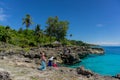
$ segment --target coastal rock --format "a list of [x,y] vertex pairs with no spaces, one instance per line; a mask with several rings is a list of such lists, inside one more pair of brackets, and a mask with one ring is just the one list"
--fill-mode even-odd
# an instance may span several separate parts
[[103,48],[89,48],[88,51],[92,54],[104,54],[104,52]]
[[84,52],[85,53],[82,52],[78,52],[78,55],[80,59],[84,58],[89,54]]
[[9,73],[4,71],[0,71],[0,80],[13,80],[10,78],[10,74]]
[[87,76],[90,77],[88,76],[93,76],[95,74],[89,70],[84,69],[84,67],[82,66],[76,69],[78,74],[82,74],[82,75]]
[[[40,59],[40,51],[45,51],[48,59],[50,57],[52,56],[57,57],[60,59],[61,59],[62,62],[66,64],[74,64],[81,61],[80,60],[80,59],[85,58],[87,55],[92,54],[103,54],[104,52],[105,51],[101,48],[91,48],[87,46],[74,46],[60,47],[56,47],[52,48],[48,47],[42,47],[38,48],[36,47],[32,48],[28,51],[27,52],[23,49],[25,48],[20,48],[20,47],[5,43],[1,43],[0,48],[1,48],[0,51],[0,57],[1,55],[0,59],[4,59],[4,55],[5,57],[8,56],[14,55],[24,57],[22,56],[32,59],[36,59],[36,58]],[[60,54],[63,54],[64,54],[64,48],[67,48],[68,53],[70,50],[70,55],[66,56],[66,58],[61,57]],[[58,52],[60,53],[59,55]]]
[[40,56],[39,52],[33,51],[28,51],[30,52],[26,52],[24,55],[23,53],[24,57],[27,57],[31,59],[38,58],[40,58]]
[[68,64],[69,65],[74,64],[80,62],[80,59],[78,55],[75,55],[74,53],[72,54],[64,54],[61,56],[61,60],[62,59],[64,64]]
[[118,74],[114,77],[120,79],[120,74]]

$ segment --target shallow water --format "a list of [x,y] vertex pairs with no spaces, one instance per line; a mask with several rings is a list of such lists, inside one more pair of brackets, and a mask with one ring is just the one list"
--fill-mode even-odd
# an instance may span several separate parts
[[102,47],[105,49],[105,54],[103,55],[98,56],[96,55],[91,55],[86,58],[81,61],[83,62],[70,66],[71,68],[75,68],[81,66],[82,65],[86,68],[92,70],[94,72],[98,73],[102,75],[111,75],[112,76],[117,74],[120,73],[120,47],[116,46],[118,47],[112,46],[111,46]]

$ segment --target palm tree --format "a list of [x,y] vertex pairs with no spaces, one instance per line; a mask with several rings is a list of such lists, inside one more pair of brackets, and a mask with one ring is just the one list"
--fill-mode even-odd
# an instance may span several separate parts
[[30,15],[28,14],[27,13],[24,19],[23,17],[23,24],[22,22],[23,26],[25,24],[27,30],[32,23],[32,20]]
[[40,38],[41,30],[39,23],[38,25],[37,23],[35,30],[35,35],[39,36]]

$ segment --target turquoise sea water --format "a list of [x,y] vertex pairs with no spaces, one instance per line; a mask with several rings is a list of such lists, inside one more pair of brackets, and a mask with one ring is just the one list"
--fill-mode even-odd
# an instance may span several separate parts
[[91,55],[86,58],[81,61],[83,62],[70,66],[70,67],[74,68],[78,67],[82,65],[86,68],[92,70],[94,72],[98,73],[102,75],[109,75],[113,76],[119,73],[120,73],[120,47],[116,46],[117,47],[113,46],[115,47],[111,46],[106,46],[108,47],[101,47],[104,48],[105,52],[105,54],[103,55],[97,56],[99,55]]

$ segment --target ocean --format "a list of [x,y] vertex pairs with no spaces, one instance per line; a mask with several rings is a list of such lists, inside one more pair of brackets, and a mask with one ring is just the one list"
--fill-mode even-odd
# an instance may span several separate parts
[[104,55],[90,55],[84,59],[83,58],[82,62],[69,66],[72,68],[76,68],[80,66],[84,66],[86,69],[90,69],[92,71],[101,75],[108,75],[113,76],[119,73],[120,73],[120,46],[102,46],[103,49],[104,47],[105,53]]

